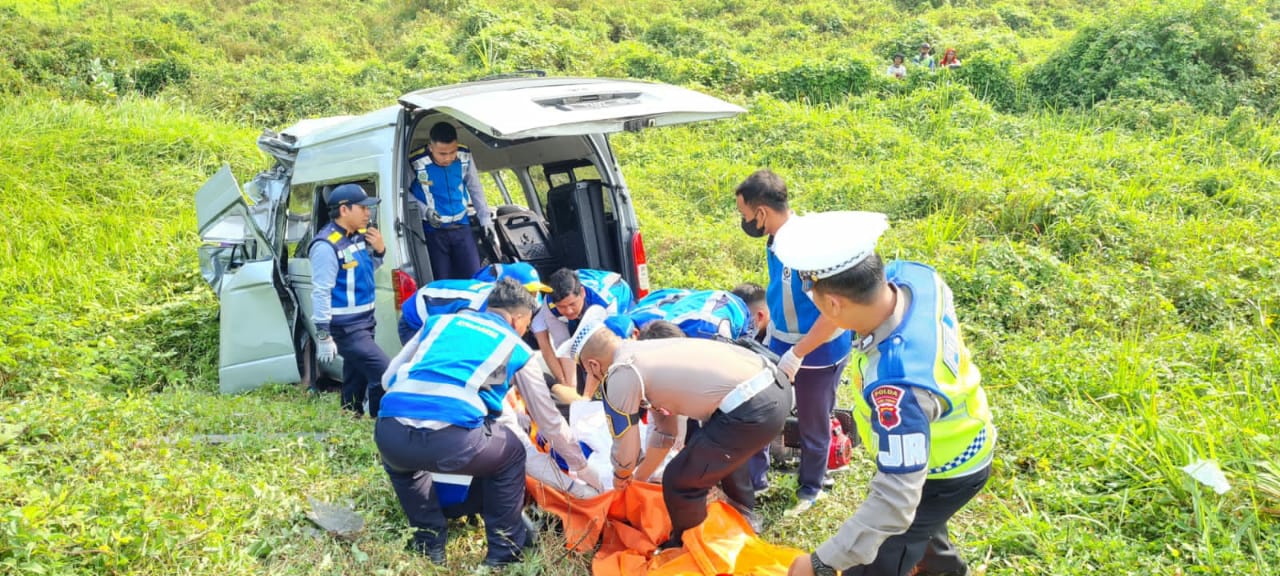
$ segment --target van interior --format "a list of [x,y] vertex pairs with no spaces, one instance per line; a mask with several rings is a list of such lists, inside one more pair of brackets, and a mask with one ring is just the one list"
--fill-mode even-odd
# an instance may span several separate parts
[[[494,254],[483,238],[478,222],[473,217],[472,222],[483,263],[522,261],[532,263],[544,278],[560,267],[623,270],[623,233],[617,217],[611,185],[587,136],[565,136],[503,140],[492,138],[448,116],[428,111],[416,113],[412,119],[404,151],[414,151],[427,146],[430,127],[441,121],[451,122],[457,130],[460,145],[468,147],[487,193],[495,187],[503,202],[491,206],[501,254]],[[413,239],[409,255],[420,286],[432,280],[421,226],[406,225],[405,230]],[[420,222],[421,216],[417,203],[407,196],[401,199],[405,222]],[[407,190],[415,175],[407,163],[407,153],[403,163],[401,189]]]

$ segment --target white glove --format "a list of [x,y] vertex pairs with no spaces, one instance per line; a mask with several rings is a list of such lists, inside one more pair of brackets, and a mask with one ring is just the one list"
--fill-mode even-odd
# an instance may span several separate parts
[[317,348],[316,353],[318,362],[326,364],[334,360],[337,355],[337,346],[331,336],[316,340]]
[[588,466],[584,466],[584,467],[574,472],[576,479],[586,484],[594,489],[598,493],[602,491],[602,484],[597,473]]
[[778,364],[778,368],[784,372],[790,380],[794,381],[796,375],[802,364],[803,358],[796,355],[792,347],[780,357]]

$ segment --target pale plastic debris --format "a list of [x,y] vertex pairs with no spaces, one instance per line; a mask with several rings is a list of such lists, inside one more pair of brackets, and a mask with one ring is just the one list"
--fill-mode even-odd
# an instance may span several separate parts
[[1183,467],[1182,470],[1187,473],[1195,480],[1211,488],[1219,495],[1225,494],[1231,487],[1226,477],[1215,461],[1200,459]]

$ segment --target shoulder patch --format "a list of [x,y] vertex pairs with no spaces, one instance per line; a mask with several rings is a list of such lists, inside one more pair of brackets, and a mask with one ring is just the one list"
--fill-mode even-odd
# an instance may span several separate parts
[[427,154],[428,149],[426,146],[413,150],[409,154],[410,158],[415,158],[422,155]]
[[887,385],[879,387],[872,391],[871,398],[877,419],[884,430],[889,431],[901,424],[901,416],[899,408],[906,390],[896,386]]
[[328,241],[335,244],[342,239],[343,236],[341,232],[337,231],[333,231],[327,238]]

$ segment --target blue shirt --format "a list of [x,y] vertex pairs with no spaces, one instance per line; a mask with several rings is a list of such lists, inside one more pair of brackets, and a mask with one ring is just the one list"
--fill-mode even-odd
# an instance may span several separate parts
[[[804,283],[801,276],[782,264],[773,251],[771,237],[766,249],[768,262],[769,281],[766,293],[766,300],[769,307],[772,327],[769,340],[770,349],[780,355],[791,349],[812,327],[820,316],[820,312],[814,303],[804,291]],[[835,365],[850,354],[852,343],[852,334],[846,330],[839,330],[836,334],[804,357],[802,366],[814,368]]]

